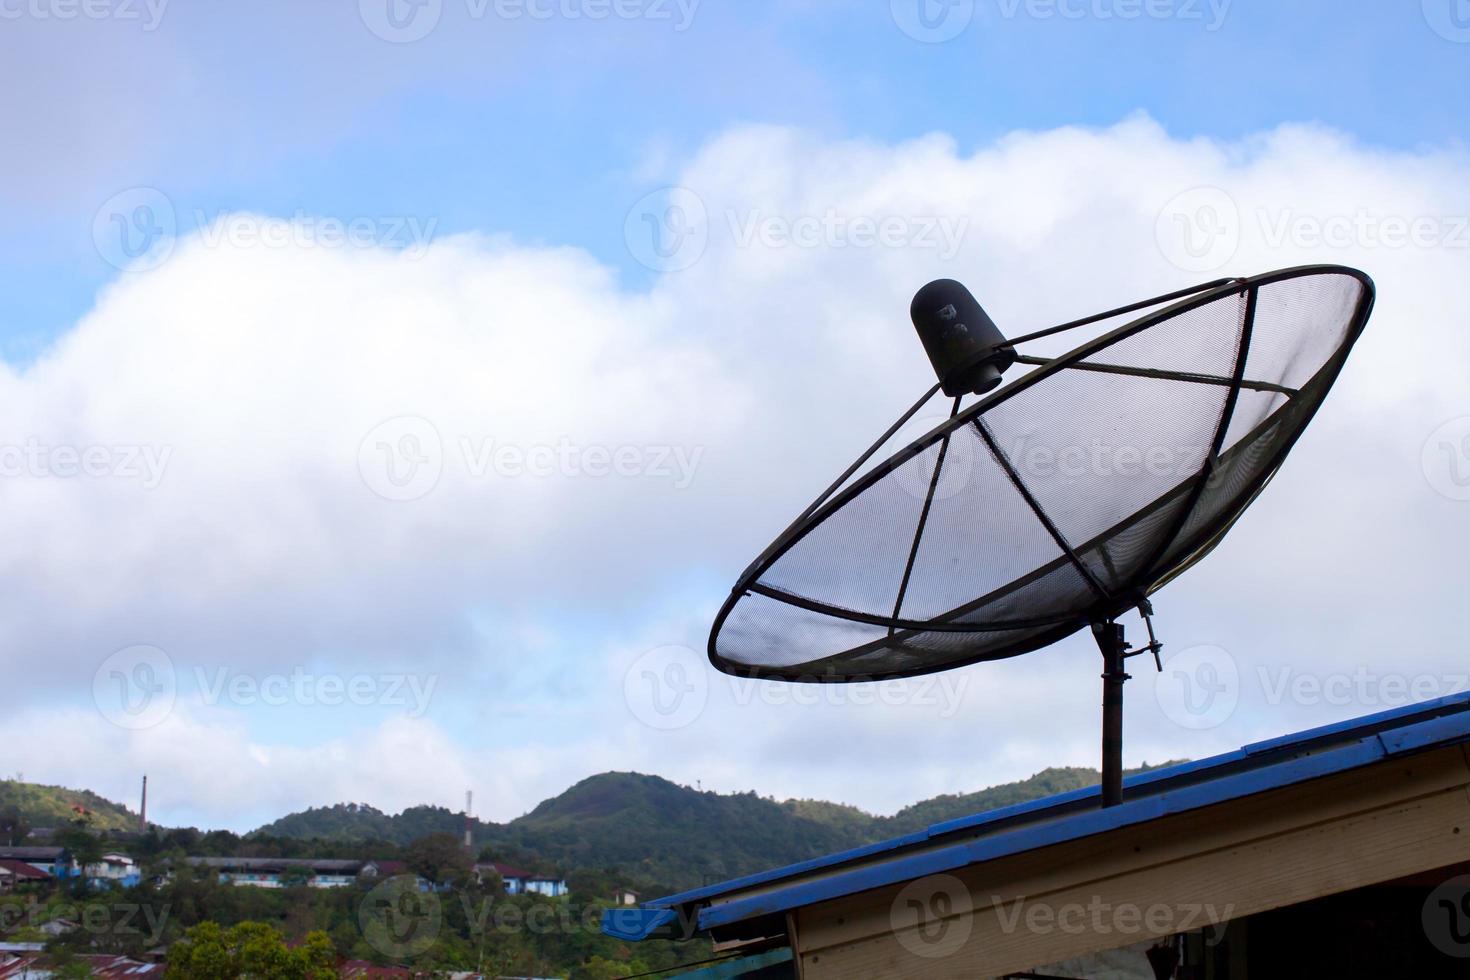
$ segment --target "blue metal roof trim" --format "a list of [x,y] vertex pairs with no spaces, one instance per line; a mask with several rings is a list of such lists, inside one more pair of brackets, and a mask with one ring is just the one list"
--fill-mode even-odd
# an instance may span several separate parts
[[1463,710],[1470,705],[1470,692],[1463,692],[1376,713],[1246,745],[1241,751],[1250,756],[1291,748],[1339,735],[1347,736],[1351,733],[1380,725],[1388,725],[1406,718],[1443,711],[1448,712]]
[[[1287,761],[1266,770],[1246,771],[1214,781],[1126,802],[1114,808],[1084,811],[1063,820],[1024,828],[894,860],[888,864],[838,873],[819,881],[796,882],[784,888],[752,899],[739,899],[700,909],[697,926],[702,930],[909,880],[1081,838],[1140,823],[1360,766],[1387,757],[1381,742],[1375,737],[1323,753]],[[1273,778],[1288,774],[1284,781]]]
[[[997,823],[1045,810],[1059,809],[1079,803],[1090,803],[1100,796],[1100,786],[1094,785],[1048,797],[931,825],[926,834],[928,838]],[[1200,771],[1239,761],[1246,757],[1241,749],[1221,755],[1131,775],[1125,778],[1124,787],[1134,789],[1166,780],[1173,780]]]
[[1377,737],[1388,756],[1395,756],[1439,745],[1452,743],[1464,735],[1465,724],[1464,719],[1454,716],[1445,716],[1382,732]]
[[928,831],[921,831],[899,837],[777,868],[653,900],[644,904],[651,907],[672,907],[742,889],[875,854],[907,845],[923,843],[928,840]]
[[640,941],[650,938],[667,926],[673,925],[677,918],[677,910],[670,908],[621,907],[604,910],[601,920],[601,931],[606,935],[627,941]]
[[[1028,815],[1032,813],[1090,801],[1099,796],[1100,787],[1092,786],[931,825],[920,831],[820,857],[653,900],[645,904],[650,907],[672,907],[835,865],[912,845],[926,843],[935,837],[958,831]],[[1125,779],[1125,786],[1133,787],[1157,781],[1164,776],[1176,777],[1197,769],[1245,758],[1240,750],[1212,758],[1132,775]]]
[[[756,899],[734,901],[700,910],[698,924],[703,929],[891,883],[873,878],[880,871],[900,872],[899,881],[1085,836],[1364,765],[1397,754],[1470,737],[1470,691],[1256,743],[1223,755],[1129,776],[1124,785],[1134,790],[1152,788],[1154,792],[1105,811],[1095,806],[1100,788],[1090,787],[932,825],[923,831],[655,900],[644,907],[648,911],[668,911],[732,893],[968,831],[990,829],[989,835],[897,861],[884,868],[840,872],[818,883],[797,883]],[[1057,821],[1036,827],[1033,821],[1042,815],[1055,816]],[[1327,750],[1301,758],[1300,753],[1326,746]],[[1007,823],[1021,824],[1009,831]]]

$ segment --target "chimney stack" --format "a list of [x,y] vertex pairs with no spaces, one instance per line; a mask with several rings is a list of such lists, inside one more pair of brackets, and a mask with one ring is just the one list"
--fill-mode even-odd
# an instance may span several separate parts
[[465,816],[464,823],[464,844],[465,850],[473,856],[472,823],[472,790],[467,789],[466,794]]

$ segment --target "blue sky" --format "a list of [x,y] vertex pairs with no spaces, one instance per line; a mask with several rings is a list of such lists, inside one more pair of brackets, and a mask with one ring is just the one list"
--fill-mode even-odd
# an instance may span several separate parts
[[21,83],[5,116],[22,177],[7,207],[26,235],[11,235],[0,253],[5,348],[23,359],[71,325],[117,271],[98,259],[90,237],[93,212],[114,192],[137,186],[159,187],[175,199],[187,228],[198,214],[246,208],[273,214],[420,215],[444,232],[494,229],[527,241],[578,245],[635,277],[620,231],[628,205],[659,183],[658,163],[677,160],[729,125],[751,121],[800,125],[834,136],[894,141],[942,130],[970,149],[1013,130],[1108,124],[1144,109],[1176,136],[1240,137],[1288,121],[1320,121],[1380,147],[1406,148],[1464,140],[1465,119],[1458,96],[1470,81],[1467,49],[1430,28],[1455,14],[1457,0],[1364,1],[1159,0],[1160,17],[1111,0],[925,0],[932,22],[968,25],[951,41],[924,44],[899,29],[906,3],[695,4],[689,20],[671,0],[632,20],[504,19],[468,0],[445,0],[435,31],[414,43],[390,44],[371,34],[353,3],[165,6],[153,31],[146,8],[115,2],[117,20],[9,19],[0,44]]
[[[860,4],[626,0],[359,0],[239,5],[101,0],[81,16],[64,0],[0,0],[0,197],[11,233],[0,240],[0,449],[40,443],[167,451],[157,475],[85,482],[9,473],[0,488],[12,550],[0,612],[13,624],[0,663],[38,679],[0,768],[123,795],[148,768],[161,820],[244,827],[307,803],[454,804],[467,784],[502,819],[602,768],[637,768],[720,789],[839,798],[877,809],[1093,758],[1093,651],[1076,642],[1030,661],[962,672],[962,711],[915,693],[891,713],[722,687],[699,673],[701,715],[669,730],[638,708],[637,677],[685,664],[665,648],[696,650],[728,583],[767,540],[929,381],[904,316],[912,289],[938,274],[966,277],[1001,323],[1037,326],[1212,277],[1307,261],[1362,262],[1385,286],[1381,334],[1301,449],[1303,476],[1285,475],[1217,558],[1174,589],[1177,647],[1224,649],[1243,678],[1283,661],[1319,678],[1335,664],[1390,664],[1448,694],[1457,632],[1449,615],[1425,615],[1406,633],[1361,601],[1388,567],[1402,603],[1452,599],[1453,527],[1467,519],[1455,473],[1430,470],[1470,407],[1461,370],[1467,178],[1464,92],[1470,89],[1470,3],[1460,0],[881,0]],[[1252,679],[1232,716],[1186,739],[1165,703],[1135,695],[1138,752],[1178,758],[1385,706],[1377,696],[1289,704]],[[719,215],[808,216],[830,210],[953,223],[957,250],[739,246]],[[1161,213],[1204,187],[1261,224],[1204,273],[1155,240]],[[647,198],[680,187],[710,213],[708,252],[660,267],[630,236]],[[1431,221],[1434,244],[1390,249],[1358,232],[1344,245],[1257,240],[1282,217],[1319,224],[1360,213]],[[636,451],[639,471],[624,480],[496,464],[491,443],[518,451],[564,444]],[[154,677],[138,666],[170,670],[180,709],[144,729],[115,724],[97,684]],[[296,673],[377,683],[370,704],[264,703],[250,685]],[[408,497],[365,467],[375,451],[432,443],[438,483]],[[988,741],[973,758],[916,764],[900,750],[915,730],[961,752],[979,724]],[[1397,515],[1354,555],[1331,535],[1370,506]],[[1305,565],[1259,573],[1252,552],[1290,532]],[[435,684],[431,707],[417,712],[381,687],[402,673]],[[123,262],[117,225],[163,231],[140,266]],[[243,789],[197,767],[201,750],[250,772]],[[868,754],[814,774],[793,749]],[[321,246],[331,220],[364,228],[362,247]],[[1336,475],[1355,492],[1316,501],[1312,473]],[[237,697],[202,697],[223,671],[247,682]],[[1068,719],[1053,736],[1027,729],[1041,709]],[[692,452],[686,481],[660,449]]]

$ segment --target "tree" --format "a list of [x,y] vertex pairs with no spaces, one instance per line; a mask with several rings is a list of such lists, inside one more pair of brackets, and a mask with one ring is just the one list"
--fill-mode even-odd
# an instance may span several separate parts
[[78,889],[85,892],[87,875],[91,866],[100,863],[104,852],[102,840],[90,831],[90,816],[81,812],[67,827],[59,831],[56,838],[58,845],[66,849],[73,861],[79,866],[80,872],[76,880]]
[[448,833],[433,833],[415,840],[404,849],[403,858],[413,872],[436,884],[447,884],[462,883],[470,878],[472,871],[471,860],[455,836]]
[[47,975],[55,980],[87,980],[94,975],[92,970],[86,961],[79,959],[76,953],[68,947],[59,947],[49,950],[49,971]]
[[282,886],[287,888],[305,886],[314,875],[310,868],[299,865],[288,865],[281,872],[279,877]]
[[326,934],[319,931],[309,933],[300,947],[288,948],[281,933],[267,923],[246,921],[226,930],[210,920],[189,928],[183,939],[169,950],[164,980],[320,980],[335,980],[336,951]]
[[646,965],[638,960],[619,961],[607,959],[601,956],[594,956],[583,965],[572,971],[574,980],[617,980],[621,978],[646,972]]
[[0,838],[5,838],[10,846],[18,845],[30,833],[30,827],[22,816],[18,807],[13,804],[0,809]]

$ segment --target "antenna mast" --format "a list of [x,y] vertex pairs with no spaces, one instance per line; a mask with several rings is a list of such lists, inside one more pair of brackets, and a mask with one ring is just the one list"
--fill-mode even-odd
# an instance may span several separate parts
[[472,853],[473,847],[472,824],[472,790],[467,789],[464,816],[463,845],[466,851]]

